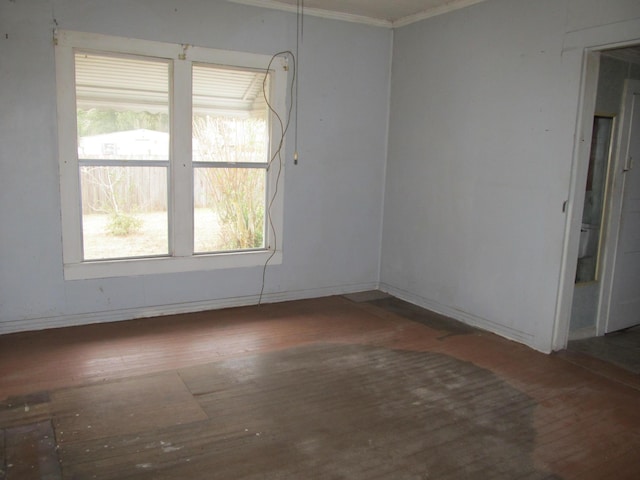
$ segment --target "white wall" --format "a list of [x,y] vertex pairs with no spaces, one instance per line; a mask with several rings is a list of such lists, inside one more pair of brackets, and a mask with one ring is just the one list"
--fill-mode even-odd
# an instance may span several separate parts
[[640,18],[640,2],[623,0],[490,0],[477,5],[398,29],[394,38],[390,130],[383,232],[381,275],[382,288],[413,302],[523,342],[542,351],[550,351],[559,301],[560,279],[572,276],[561,271],[567,218],[561,207],[569,198],[584,46],[598,36],[612,42],[640,36],[640,29],[627,20]]
[[[268,54],[295,47],[296,17],[291,14],[209,0],[55,0],[1,1],[0,7],[0,333],[248,303],[254,303],[261,287],[261,267],[85,281],[63,281],[57,146],[55,81],[52,29],[57,28]],[[385,29],[306,17],[301,63],[299,137],[300,165],[292,166],[293,141],[288,138],[285,204],[284,262],[268,268],[265,293],[267,301],[355,291],[376,287],[378,279],[389,91],[391,33]]]

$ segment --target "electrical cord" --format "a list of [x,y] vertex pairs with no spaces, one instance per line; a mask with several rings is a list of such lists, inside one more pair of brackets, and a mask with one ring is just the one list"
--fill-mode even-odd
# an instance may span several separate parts
[[[295,55],[297,62],[296,68],[298,72],[300,71],[300,61],[301,57],[300,52],[300,46],[302,42],[304,34],[304,0],[297,0],[296,36],[296,44]],[[298,121],[299,107],[298,103],[299,93],[299,74],[295,78],[295,94],[296,98],[295,102],[296,108],[295,106],[294,145],[294,165],[298,165]]]
[[[274,202],[277,197],[283,162],[282,157],[282,151],[284,144],[285,137],[290,125],[294,102],[294,89],[296,85],[297,72],[296,71],[296,57],[293,52],[288,50],[274,54],[269,63],[266,70],[267,74],[263,80],[263,94],[267,106],[269,110],[275,117],[279,124],[281,132],[280,138],[278,145],[270,159],[267,166],[267,172],[271,169],[276,158],[278,169],[274,190],[267,208],[267,216],[268,222],[273,238],[273,245],[269,245],[270,249],[272,246],[272,252],[264,263],[262,274],[262,281],[258,304],[261,305],[265,287],[267,266],[277,252],[277,234],[273,222],[271,211]],[[292,76],[290,90],[290,104],[284,121],[272,105],[269,100],[267,93],[267,85],[268,74],[271,70],[272,65],[276,58],[285,56],[284,57],[290,56],[292,60]]]

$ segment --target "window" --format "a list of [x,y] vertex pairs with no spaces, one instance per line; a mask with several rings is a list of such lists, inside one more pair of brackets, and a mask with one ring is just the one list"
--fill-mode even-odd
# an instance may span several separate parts
[[92,278],[261,265],[272,256],[271,263],[281,262],[281,250],[275,241],[282,231],[282,191],[275,183],[282,180],[282,167],[275,148],[281,147],[280,122],[271,122],[275,114],[284,115],[287,67],[286,59],[250,54],[65,31],[57,33],[56,56],[64,267],[66,279]]

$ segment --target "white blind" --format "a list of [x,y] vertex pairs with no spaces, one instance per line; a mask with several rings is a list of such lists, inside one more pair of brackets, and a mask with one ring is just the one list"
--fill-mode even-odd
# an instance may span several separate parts
[[[171,61],[141,59],[104,54],[77,52],[75,56],[75,65],[76,95],[78,107],[87,109],[96,107],[105,108],[148,111],[153,113],[167,110],[169,96],[170,72]],[[245,70],[227,67],[196,64],[193,68],[193,109],[197,113],[246,115],[265,110],[266,106],[262,92],[266,73],[261,71]]]

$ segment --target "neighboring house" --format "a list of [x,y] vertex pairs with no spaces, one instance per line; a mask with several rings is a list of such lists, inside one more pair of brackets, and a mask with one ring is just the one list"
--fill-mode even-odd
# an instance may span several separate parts
[[121,159],[125,151],[125,158],[130,158],[152,160],[167,160],[169,151],[169,133],[145,129],[137,129],[135,130],[116,132],[83,137],[79,138],[78,157],[88,159]]

